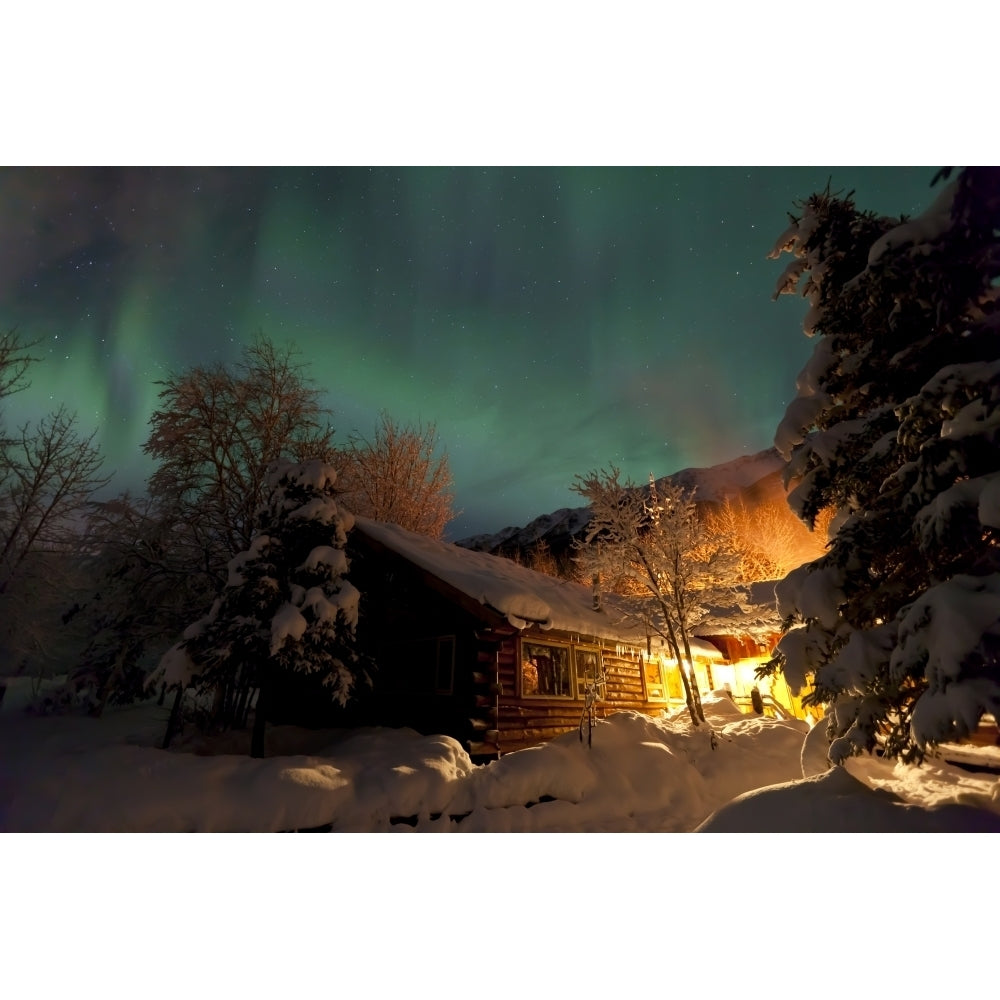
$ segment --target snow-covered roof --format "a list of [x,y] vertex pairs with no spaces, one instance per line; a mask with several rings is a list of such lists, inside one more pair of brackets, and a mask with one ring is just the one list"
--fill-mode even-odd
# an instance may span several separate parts
[[723,606],[708,606],[704,617],[695,630],[699,636],[748,635],[757,640],[765,640],[781,630],[781,618],[778,612],[775,590],[776,581],[762,581],[746,585],[744,595],[734,594],[734,603]]
[[[549,576],[517,564],[506,558],[468,549],[405,530],[398,525],[357,517],[355,528],[417,566],[453,587],[471,599],[500,613],[516,628],[524,629],[532,625],[545,629],[555,629],[614,641],[646,646],[646,630],[638,623],[627,621],[615,608],[614,598],[605,594],[603,610],[594,610],[592,589],[574,582]],[[722,659],[721,653],[707,641],[692,638],[692,653],[703,658]],[[657,637],[653,645],[660,646]]]

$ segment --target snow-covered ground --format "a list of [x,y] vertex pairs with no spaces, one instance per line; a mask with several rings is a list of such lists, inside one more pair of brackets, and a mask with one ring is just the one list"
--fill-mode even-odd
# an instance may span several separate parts
[[487,998],[645,994],[673,987],[724,996],[764,988],[779,996],[841,997],[846,967],[865,993],[969,994],[989,990],[988,959],[993,943],[994,841],[987,837],[741,837],[506,836],[496,831],[911,830],[1000,828],[998,778],[932,762],[917,770],[865,759],[826,773],[817,729],[807,736],[804,723],[740,716],[725,698],[705,703],[719,746],[684,721],[623,714],[597,725],[590,750],[574,734],[476,768],[452,739],[389,729],[337,734],[275,728],[264,760],[246,758],[246,735],[207,745],[188,735],[169,751],[158,750],[166,714],[152,705],[109,710],[102,719],[24,715],[25,682],[17,681],[0,708],[0,831],[257,831],[322,827],[346,831],[491,831],[495,837],[276,837],[52,836],[10,832],[0,840],[5,849],[0,932],[11,996],[59,996],[99,987],[101,998],[195,996],[299,996],[329,989],[360,996],[431,990]]
[[743,715],[723,694],[705,699],[716,747],[706,727],[692,728],[685,712],[659,719],[627,711],[597,723],[590,748],[573,731],[543,746],[513,753],[476,767],[457,741],[447,736],[422,736],[410,730],[307,731],[286,727],[271,728],[266,759],[246,757],[247,733],[233,733],[208,741],[188,732],[167,751],[159,749],[167,712],[153,703],[106,711],[103,718],[28,715],[23,712],[25,682],[13,682],[0,714],[0,831],[131,831],[136,832],[330,830],[341,832],[679,832],[695,830],[841,831],[1000,830],[1000,778],[991,773],[973,773],[936,760],[916,769],[869,758],[851,760],[846,768],[825,773],[819,729],[807,739],[806,723]]

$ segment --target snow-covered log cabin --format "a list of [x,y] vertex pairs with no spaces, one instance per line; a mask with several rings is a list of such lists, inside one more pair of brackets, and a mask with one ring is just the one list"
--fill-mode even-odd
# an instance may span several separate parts
[[[396,526],[359,517],[349,540],[350,578],[362,595],[357,639],[378,664],[374,688],[366,710],[366,721],[455,736],[474,756],[494,756],[540,743],[580,726],[587,684],[600,684],[595,714],[600,718],[622,709],[655,713],[684,706],[680,675],[662,642],[624,618],[607,598],[597,611],[590,588],[542,574],[505,559],[413,533]],[[713,669],[727,659],[716,644],[696,637],[691,650],[701,691],[713,689]]]

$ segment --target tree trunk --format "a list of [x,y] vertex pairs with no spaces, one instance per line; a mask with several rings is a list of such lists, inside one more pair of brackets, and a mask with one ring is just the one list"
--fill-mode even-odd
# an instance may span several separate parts
[[692,695],[697,711],[698,716],[702,722],[706,721],[695,674],[690,650],[690,646],[686,630],[682,625],[680,630],[684,648],[685,659],[685,663],[691,664],[691,681]]
[[225,701],[226,681],[220,681],[216,685],[213,695],[213,700],[211,712],[211,720],[214,725],[224,727]]
[[667,629],[667,639],[671,652],[676,660],[684,689],[686,704],[693,724],[696,728],[704,718],[703,712],[700,712],[700,697],[697,697],[697,689],[688,675],[675,632],[666,604],[661,598],[660,603]]
[[179,686],[168,718],[168,722],[162,746],[163,749],[167,749],[173,737],[179,729],[181,703],[184,689]]
[[[697,712],[700,720],[708,725],[701,700],[696,676],[694,673],[693,661],[691,657],[689,639],[685,628],[682,621],[680,628],[681,635],[684,646],[686,658],[686,663],[691,664],[691,683],[693,698],[696,704]],[[717,747],[718,741],[716,735],[713,730],[709,726],[711,735],[711,747],[714,751]]]
[[702,701],[700,695],[700,691],[692,665],[691,672],[691,676],[692,694],[698,715],[702,722],[706,722]]
[[248,680],[244,677],[240,677],[239,694],[236,705],[235,714],[235,727],[241,729],[245,728],[249,711],[249,703],[251,692],[251,688]]
[[266,716],[269,707],[269,697],[270,679],[268,675],[268,669],[265,665],[261,670],[260,677],[260,683],[256,705],[250,755],[255,758],[263,758],[265,754],[265,738]]
[[99,701],[97,706],[92,713],[95,717],[101,717],[108,701],[114,685],[118,678],[124,671],[123,663],[125,654],[121,650],[116,657],[114,665],[108,675],[99,692]]

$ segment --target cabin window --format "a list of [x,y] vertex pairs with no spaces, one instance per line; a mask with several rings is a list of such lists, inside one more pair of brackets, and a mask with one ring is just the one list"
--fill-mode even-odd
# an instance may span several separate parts
[[529,642],[522,642],[521,667],[521,688],[523,696],[554,697],[573,698],[572,677],[570,667],[570,652],[569,647]]
[[676,662],[671,662],[669,666],[665,668],[667,683],[668,696],[671,700],[680,701],[685,700],[685,696],[684,691],[680,668]]
[[598,699],[604,699],[606,695],[606,689],[600,651],[596,649],[587,649],[576,647],[574,653],[576,672],[577,690],[579,697],[584,698],[589,685],[595,685]]
[[651,656],[644,659],[643,666],[647,697],[649,701],[659,702],[668,700],[668,689],[664,666],[659,656]]
[[414,694],[428,694],[449,695],[453,693],[454,682],[455,636],[425,637],[407,644],[395,644],[389,647],[394,652],[390,655],[398,656],[405,665],[401,673],[401,689]]

